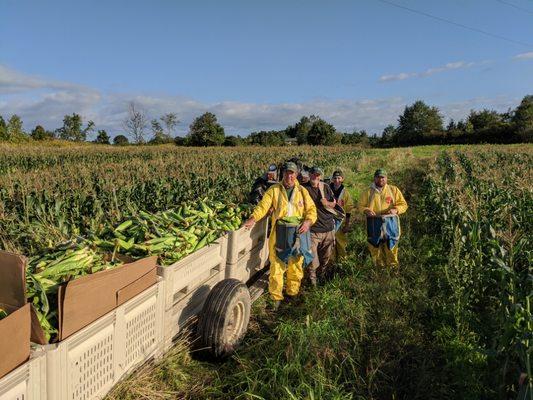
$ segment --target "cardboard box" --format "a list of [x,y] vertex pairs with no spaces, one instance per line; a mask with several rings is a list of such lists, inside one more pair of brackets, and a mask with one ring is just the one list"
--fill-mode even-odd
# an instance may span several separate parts
[[30,334],[31,328],[30,305],[26,304],[25,291],[25,259],[15,254],[5,252],[1,252],[0,257],[0,308],[3,308],[9,315],[0,321],[0,378],[18,367],[29,359],[30,353]]
[[[60,286],[58,292],[58,306],[59,334],[56,341],[63,340],[137,295],[157,282],[156,267],[157,257],[153,256],[129,263],[113,269],[99,272],[81,277],[65,283]],[[25,272],[26,258],[11,254],[11,258],[7,257],[8,253],[0,251],[0,263],[6,269],[6,283],[0,286],[0,291],[5,285],[8,297],[26,302],[25,295]],[[44,332],[40,326],[36,314],[31,312],[31,341],[38,344],[47,344]],[[22,296],[18,291],[14,292],[12,287],[22,285],[23,289]]]

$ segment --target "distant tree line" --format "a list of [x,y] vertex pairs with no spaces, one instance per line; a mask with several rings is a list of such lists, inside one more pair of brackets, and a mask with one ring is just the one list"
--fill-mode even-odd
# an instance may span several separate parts
[[[370,135],[364,130],[356,130],[350,133],[337,131],[335,127],[316,115],[304,116],[296,123],[281,130],[260,131],[252,132],[246,137],[230,135],[226,136],[224,129],[213,113],[207,112],[196,118],[190,126],[186,137],[175,136],[175,131],[180,121],[176,113],[167,113],[156,119],[150,119],[141,107],[132,102],[128,105],[127,116],[123,122],[124,134],[119,134],[112,139],[104,129],[97,130],[94,143],[100,144],[129,145],[131,139],[134,144],[155,144],[174,143],[180,146],[238,146],[242,145],[279,146],[288,144],[301,145],[335,145],[340,144],[379,147],[391,147],[436,144],[513,143],[533,141],[533,95],[526,95],[515,109],[502,113],[493,110],[485,109],[479,111],[471,110],[468,116],[459,121],[451,120],[444,128],[444,119],[437,107],[432,107],[419,100],[405,107],[396,124],[387,126],[379,137],[377,134]],[[76,142],[85,142],[95,129],[93,121],[84,122],[80,114],[74,113],[63,117],[63,126],[51,132],[38,124],[29,134],[23,130],[23,122],[19,116],[13,114],[7,121],[0,115],[0,141],[17,142],[49,140],[58,139]]]

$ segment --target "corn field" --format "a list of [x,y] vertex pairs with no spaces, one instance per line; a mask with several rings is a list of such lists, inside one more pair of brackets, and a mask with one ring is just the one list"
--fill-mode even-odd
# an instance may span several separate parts
[[[495,151],[483,152],[450,151],[441,155],[426,182],[426,195],[423,199],[426,221],[438,235],[448,256],[438,283],[449,301],[442,305],[442,311],[450,323],[437,334],[449,343],[461,343],[462,360],[470,359],[469,371],[456,364],[458,377],[462,374],[476,374],[487,368],[492,370],[491,384],[499,398],[504,398],[510,390],[516,390],[516,377],[523,373],[532,378],[533,336],[533,270],[532,266],[533,194],[531,183],[533,176],[533,157],[531,153]],[[485,388],[472,385],[468,389],[474,396],[486,394]],[[530,379],[527,398],[531,400],[533,393]],[[521,398],[526,398],[526,389],[522,388]],[[458,351],[450,346],[448,355]]]
[[309,147],[264,149],[265,148],[212,149],[177,148],[173,146],[115,148],[103,146],[78,146],[35,148],[16,147],[5,145],[0,147],[0,244],[1,248],[27,253],[33,253],[76,236],[99,231],[104,223],[119,224],[125,216],[137,211],[157,212],[173,208],[183,202],[206,197],[220,200],[226,203],[240,203],[245,200],[252,182],[271,163],[277,163],[294,156],[301,157],[309,163],[316,162],[323,166],[332,166],[359,158],[360,151],[349,148],[335,148],[327,152]]

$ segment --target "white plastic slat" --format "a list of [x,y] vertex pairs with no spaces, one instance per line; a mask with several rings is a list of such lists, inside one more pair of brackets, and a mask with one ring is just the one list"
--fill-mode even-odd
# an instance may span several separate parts
[[192,292],[171,307],[165,311],[164,324],[164,341],[163,348],[166,352],[172,345],[172,341],[181,330],[193,320],[194,320],[201,311],[206,300],[212,288],[222,279],[220,275],[212,277],[199,286]]
[[56,400],[88,400],[102,398],[124,374],[161,351],[164,302],[164,281],[158,283],[60,343],[43,347],[46,354],[47,380],[47,398]]
[[0,400],[46,400],[46,366],[44,354],[41,351],[32,355],[31,359],[21,366],[7,375],[0,379]]
[[181,260],[169,266],[162,267],[158,267],[158,274],[165,280],[166,292],[165,309],[169,309],[176,303],[191,293],[198,287],[211,278],[220,274],[223,276],[226,262],[227,242],[226,237],[222,237],[215,242],[193,253]]
[[256,246],[244,255],[235,263],[228,263],[226,269],[226,278],[232,278],[240,280],[245,283],[256,274],[256,273],[264,268],[268,260],[268,241],[264,241],[261,246]]
[[238,230],[229,233],[228,241],[227,264],[235,264],[256,248],[261,247],[268,241],[268,228],[269,218],[264,218],[257,222],[251,230],[249,230],[243,227]]

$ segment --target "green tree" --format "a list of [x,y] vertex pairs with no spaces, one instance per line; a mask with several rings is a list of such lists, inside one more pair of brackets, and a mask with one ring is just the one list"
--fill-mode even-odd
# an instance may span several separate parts
[[76,113],[71,114],[73,115],[65,115],[63,121],[63,126],[56,131],[60,139],[79,142],[87,140],[87,134],[94,130],[94,125],[93,121],[88,121],[87,126],[83,129],[83,120],[81,116]]
[[241,145],[242,141],[242,140],[240,137],[231,135],[230,136],[226,136],[224,141],[223,145],[229,147],[235,147]]
[[334,126],[319,118],[318,120],[313,123],[310,129],[307,134],[307,143],[313,145],[332,145],[339,142],[339,138],[334,127]]
[[285,129],[285,133],[287,137],[292,138],[296,138],[298,144],[307,144],[307,135],[314,123],[320,119],[318,116],[312,115],[308,117],[304,116],[294,125],[289,126]]
[[480,111],[471,110],[469,115],[467,119],[472,125],[474,131],[478,131],[491,128],[497,125],[502,122],[502,118],[500,114],[493,110],[484,109]]
[[14,114],[10,118],[7,123],[5,130],[6,141],[16,142],[23,141],[21,140],[28,139],[23,129],[23,123],[21,119],[18,115]]
[[521,140],[528,141],[532,141],[533,137],[533,95],[526,95],[522,100],[520,104],[516,109],[513,115],[511,120],[514,125],[516,132],[520,136]]
[[3,117],[1,115],[0,118],[0,141],[4,141],[7,140],[7,126]]
[[218,123],[215,115],[209,112],[207,112],[196,118],[190,126],[190,129],[187,138],[188,144],[192,146],[219,146],[223,144],[225,137],[224,128]]
[[272,146],[281,146],[285,144],[286,134],[285,136],[285,131],[260,131],[258,132],[252,132],[248,137],[248,141],[251,145]]
[[393,140],[393,139],[397,133],[397,129],[394,125],[390,124],[391,125],[386,126],[383,131],[381,137],[380,144],[386,146],[391,144]]
[[110,138],[108,134],[105,130],[98,130],[98,133],[95,141],[94,142],[98,144],[110,144]]
[[160,117],[165,129],[165,132],[168,137],[172,137],[175,130],[180,121],[179,120],[176,113],[167,113]]
[[165,134],[163,128],[161,124],[158,120],[154,119],[151,122],[151,127],[153,135],[152,139],[149,142],[149,144],[157,144],[172,143],[173,141],[172,137],[169,135]]
[[129,140],[126,136],[122,135],[118,135],[114,137],[113,142],[114,145],[122,146],[127,145],[129,144]]
[[37,141],[43,140],[47,140],[55,138],[53,132],[48,131],[43,127],[41,125],[37,125],[32,131],[30,135],[30,137],[34,140],[39,140]]
[[414,145],[424,143],[425,137],[430,137],[438,135],[442,135],[443,127],[443,119],[439,112],[438,108],[427,106],[424,102],[419,100],[409,106],[406,106],[403,113],[399,118],[397,133],[394,138],[395,143],[401,145]]

